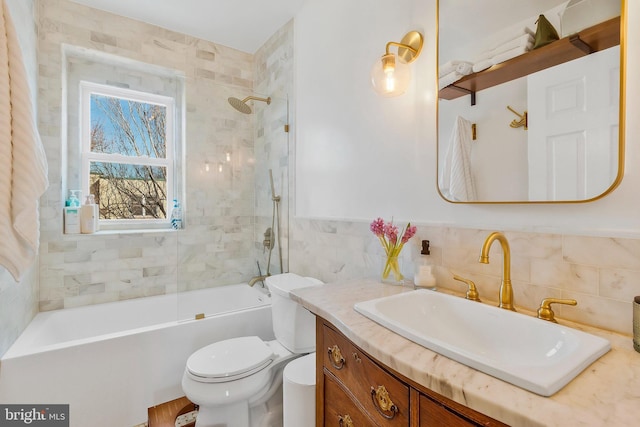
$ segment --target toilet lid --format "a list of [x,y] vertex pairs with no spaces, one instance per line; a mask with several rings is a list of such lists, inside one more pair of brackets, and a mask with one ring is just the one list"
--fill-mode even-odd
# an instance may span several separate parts
[[262,369],[267,366],[274,360],[275,356],[269,346],[257,336],[248,336],[229,339],[217,342],[202,348],[191,355],[187,361],[187,369],[190,374],[205,381],[229,381],[249,375]]

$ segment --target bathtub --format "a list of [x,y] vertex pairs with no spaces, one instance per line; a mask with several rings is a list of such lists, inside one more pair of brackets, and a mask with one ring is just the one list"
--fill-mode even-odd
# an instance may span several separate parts
[[[272,330],[270,298],[260,289],[239,284],[172,295],[157,296],[119,302],[47,312],[38,313],[22,334],[0,360],[0,402],[24,404],[70,404],[70,427],[130,427],[146,421],[148,407],[183,396],[180,384],[186,360],[192,352],[215,341],[245,335],[256,335],[266,340],[274,339]],[[207,313],[205,319],[195,320],[194,314]]]

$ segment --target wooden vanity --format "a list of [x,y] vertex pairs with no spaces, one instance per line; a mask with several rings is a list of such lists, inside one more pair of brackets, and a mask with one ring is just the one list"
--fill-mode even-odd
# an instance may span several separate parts
[[317,357],[316,426],[337,426],[341,427],[378,426],[465,427],[478,426],[507,426],[500,422],[453,401],[420,385],[381,365],[354,344],[327,321],[318,316],[316,329]]
[[408,291],[413,289],[383,284],[373,279],[355,279],[291,291],[292,298],[317,315],[316,425],[344,427],[377,426],[515,426],[519,427],[612,426],[620,427],[637,426],[640,413],[640,354],[634,351],[631,337],[559,320],[563,324],[606,338],[611,342],[612,350],[593,363],[565,387],[550,397],[540,396],[466,366],[412,342],[370,320],[353,309],[355,303]]

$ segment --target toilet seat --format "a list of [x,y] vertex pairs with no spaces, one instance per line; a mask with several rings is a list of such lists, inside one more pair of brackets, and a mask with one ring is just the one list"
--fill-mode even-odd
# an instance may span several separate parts
[[220,341],[202,348],[191,355],[187,360],[186,371],[189,377],[195,381],[209,383],[220,383],[234,381],[251,375],[262,370],[271,364],[277,357],[270,346],[257,336],[246,336]]

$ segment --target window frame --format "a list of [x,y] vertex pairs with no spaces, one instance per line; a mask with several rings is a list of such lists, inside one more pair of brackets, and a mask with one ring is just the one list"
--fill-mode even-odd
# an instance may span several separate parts
[[[166,168],[166,211],[167,217],[163,219],[99,219],[99,226],[101,230],[171,228],[170,217],[176,190],[175,172],[176,166],[175,141],[175,126],[176,102],[174,98],[167,96],[86,81],[80,81],[80,107],[79,111],[80,143],[80,171],[81,189],[83,197],[82,204],[86,195],[90,194],[90,162],[103,162],[162,167]],[[99,153],[91,151],[91,98],[93,94],[103,96],[162,106],[166,108],[165,151],[165,158],[154,158],[146,156],[129,156],[118,153]]]

